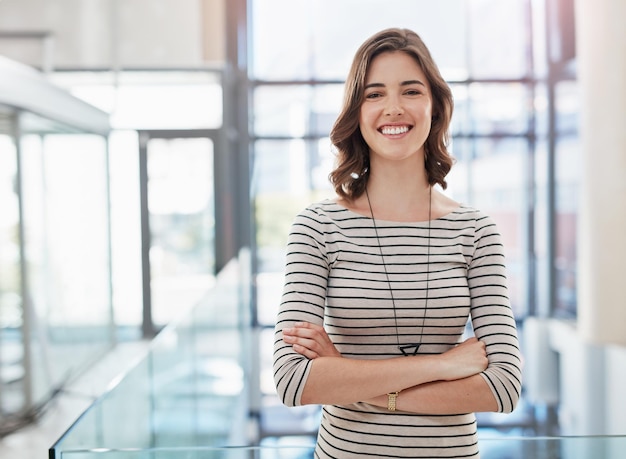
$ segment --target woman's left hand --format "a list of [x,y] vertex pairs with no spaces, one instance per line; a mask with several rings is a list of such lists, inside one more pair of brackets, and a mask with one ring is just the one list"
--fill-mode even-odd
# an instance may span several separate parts
[[306,322],[298,322],[291,328],[287,328],[283,329],[283,338],[285,342],[292,345],[294,351],[310,359],[314,359],[318,357],[341,357],[341,355],[322,326]]

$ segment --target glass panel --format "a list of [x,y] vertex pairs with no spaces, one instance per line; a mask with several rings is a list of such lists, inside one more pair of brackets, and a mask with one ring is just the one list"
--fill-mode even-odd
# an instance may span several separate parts
[[453,114],[450,127],[450,132],[452,136],[458,135],[464,133],[468,133],[472,132],[474,121],[471,111],[472,105],[470,101],[469,89],[467,85],[463,84],[451,84],[450,86],[453,96],[454,103]]
[[334,85],[312,86],[308,85],[296,86],[272,86],[260,86],[254,90],[254,133],[258,136],[283,136],[300,137],[308,135],[328,135],[339,112],[343,94],[343,85]]
[[[512,437],[498,438],[479,438],[482,459],[524,459],[528,458],[539,459],[586,459],[590,458],[613,459],[621,459],[626,445],[626,437],[578,437],[528,438]],[[241,459],[304,459],[313,457],[313,448],[300,438],[294,440],[258,447],[241,446],[225,448],[204,447],[198,448],[163,448],[136,450],[124,450],[118,451],[105,449],[81,451],[63,451],[62,459]],[[59,455],[55,459],[61,459]]]
[[328,138],[316,142],[299,140],[277,141],[259,141],[255,143],[255,157],[252,184],[252,191],[255,198],[255,206],[259,263],[259,271],[282,271],[284,267],[283,257],[289,230],[295,215],[307,205],[317,199],[333,196],[326,178],[332,164],[333,156],[329,147]]
[[383,5],[376,0],[318,0],[314,2],[306,0],[268,0],[261,2],[252,2],[252,49],[250,54],[254,60],[251,65],[251,73],[255,79],[268,80],[300,80],[319,79],[342,80],[346,77],[352,57],[363,40],[382,29],[390,27],[408,27],[418,32],[429,46],[443,73],[458,78],[466,75],[465,52],[465,0],[449,0],[445,2],[434,2],[426,0],[386,0]]
[[471,77],[476,78],[519,78],[529,75],[530,71],[527,60],[529,55],[528,42],[530,21],[527,17],[527,1],[519,0],[471,0],[466,3],[469,9],[470,35]]
[[556,188],[555,243],[556,301],[554,315],[559,316],[572,317],[576,315],[577,299],[576,281],[577,275],[576,263],[577,255],[578,191],[580,187],[580,146],[578,137],[562,137],[557,141],[555,162]]
[[530,114],[528,110],[532,105],[532,97],[528,88],[521,84],[476,84],[469,85],[469,101],[461,100],[460,110],[463,110],[463,102],[470,104],[469,110],[472,124],[470,131],[480,134],[495,134],[500,135],[509,134],[524,134],[529,128]]
[[213,142],[207,138],[171,139],[151,139],[148,144],[148,202],[150,217],[151,241],[150,256],[153,321],[157,324],[166,324],[199,301],[214,282],[215,264],[215,244],[213,168]]
[[548,100],[548,87],[544,84],[537,84],[535,87],[535,94],[533,108],[534,106],[535,123],[534,128],[537,136],[545,138],[548,134],[549,123]]
[[142,321],[142,285],[141,232],[139,169],[139,144],[137,131],[122,131],[118,130],[111,133],[109,138],[110,150],[110,174],[112,237],[113,304],[118,335],[121,339],[139,338]]
[[556,99],[555,103],[556,115],[556,128],[559,135],[566,135],[578,132],[580,107],[580,97],[578,89],[578,83],[575,81],[564,81],[558,83],[555,89],[555,95]]
[[246,444],[248,431],[245,427],[248,419],[248,396],[251,392],[249,374],[244,373],[244,368],[250,368],[250,349],[254,349],[248,333],[249,327],[245,312],[249,306],[243,293],[244,288],[249,282],[246,257],[230,262],[220,273],[215,286],[197,305],[164,328],[151,343],[147,356],[120,378],[119,382],[93,404],[62,437],[53,448],[59,459],[74,451],[96,448],[133,448],[136,453],[161,446],[194,448],[227,446]]
[[452,135],[523,135],[532,128],[531,121],[532,112],[530,111],[535,103],[545,110],[545,99],[537,99],[533,101],[532,87],[519,83],[476,83],[468,85],[451,84],[454,98],[454,110],[451,127]]
[[557,139],[555,157],[555,180],[556,184],[555,221],[555,241],[556,301],[554,315],[559,316],[572,317],[576,315],[577,301],[576,279],[577,275],[576,265],[577,255],[577,249],[578,191],[580,187],[580,176],[581,152],[577,133],[578,127],[579,101],[578,86],[576,82],[565,81],[560,83],[555,87],[556,107]]
[[111,346],[113,340],[110,273],[106,138],[87,134],[49,134],[42,136],[30,134],[21,138],[25,234],[29,295],[32,306],[29,310],[31,337],[30,351],[33,363],[31,379],[34,400],[40,400],[49,395],[50,388],[64,381]]
[[536,143],[535,148],[535,183],[534,190],[535,194],[534,215],[535,220],[534,229],[534,247],[535,269],[535,287],[534,292],[537,310],[533,314],[542,317],[546,317],[550,315],[552,301],[549,282],[551,262],[549,250],[550,238],[548,221],[550,209],[548,205],[548,147],[546,138]]
[[0,419],[6,414],[17,413],[25,404],[23,386],[25,373],[22,329],[23,325],[20,262],[19,205],[16,192],[17,162],[15,143],[12,137],[0,134],[0,205],[2,209],[0,213]]

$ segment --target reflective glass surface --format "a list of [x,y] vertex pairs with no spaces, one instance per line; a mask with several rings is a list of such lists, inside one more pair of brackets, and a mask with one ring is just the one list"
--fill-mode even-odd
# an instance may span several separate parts
[[529,42],[530,24],[530,9],[527,2],[523,0],[489,0],[473,1],[465,1],[469,28],[469,75],[474,78],[518,78],[530,75],[530,54],[526,48]]
[[0,134],[0,216],[0,388],[0,412],[13,413],[21,409],[24,402],[22,384],[25,373],[23,363],[24,354],[22,329],[23,323],[21,284],[20,259],[19,206],[15,185],[17,169],[17,160],[15,144],[10,136]]
[[163,447],[199,448],[203,447],[246,444],[247,432],[243,427],[247,421],[252,378],[249,370],[256,357],[251,351],[255,348],[250,341],[247,308],[250,300],[245,291],[250,282],[245,273],[244,262],[229,264],[218,277],[217,286],[206,295],[192,311],[171,322],[153,341],[146,356],[125,374],[118,379],[113,387],[93,404],[52,448],[58,458],[64,457],[71,452],[105,449],[138,449],[128,454],[141,454],[139,450]]
[[150,259],[152,311],[154,322],[161,325],[166,324],[196,304],[204,293],[213,285],[215,268],[215,211],[214,207],[213,142],[207,138],[178,138],[170,139],[152,138],[147,143],[148,193],[148,202],[150,225]]
[[19,415],[35,410],[49,399],[55,391],[109,349],[113,341],[111,294],[107,145],[104,136],[80,132],[77,128],[28,112],[23,112],[7,118],[6,132],[20,136],[1,135],[0,140],[0,325],[0,420],[7,414]]
[[267,80],[343,80],[348,72],[353,55],[363,40],[382,29],[390,27],[408,27],[418,32],[429,46],[444,74],[457,77],[467,75],[467,65],[465,61],[466,25],[465,19],[466,9],[464,0],[448,0],[444,2],[434,2],[426,0],[386,0],[383,5],[376,0],[317,0],[313,2],[306,0],[268,0],[252,2],[253,33],[251,37],[252,75],[254,79]]
[[279,136],[300,137],[314,135],[327,135],[339,112],[343,94],[343,85],[337,84],[315,86],[305,85],[278,85],[260,86],[254,90],[254,131],[257,136]]
[[62,383],[68,377],[108,349],[113,341],[110,272],[110,262],[106,140],[100,136],[85,134],[48,134],[43,137],[32,133],[21,138],[23,210],[28,284],[32,306],[30,350],[32,362],[48,362],[32,365],[32,385],[35,399],[42,399],[49,394],[52,386]]
[[580,139],[577,130],[579,119],[579,98],[578,85],[572,81],[564,81],[557,85],[555,93],[556,101],[556,127],[560,135],[555,146],[555,178],[556,182],[555,211],[555,272],[556,294],[555,315],[570,318],[576,316],[578,302],[577,297],[577,251],[579,196],[582,172],[580,169],[582,164]]
[[[482,459],[599,459],[621,459],[626,445],[626,437],[566,437],[544,438],[513,438],[487,438],[479,440]],[[189,459],[313,459],[313,446],[234,446],[232,447],[199,447],[128,449],[112,449],[104,448],[88,450],[64,451],[55,458],[62,459],[178,459],[182,458]]]

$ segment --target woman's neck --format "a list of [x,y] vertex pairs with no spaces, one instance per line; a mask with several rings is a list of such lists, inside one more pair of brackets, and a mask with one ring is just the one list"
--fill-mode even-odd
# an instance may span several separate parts
[[371,203],[372,209],[376,217],[382,220],[401,221],[423,221],[428,220],[431,195],[431,187],[425,182],[414,180],[412,182],[402,181],[391,184],[383,181],[374,180],[370,177],[367,187],[367,195],[362,197],[367,199],[369,195],[368,209]]

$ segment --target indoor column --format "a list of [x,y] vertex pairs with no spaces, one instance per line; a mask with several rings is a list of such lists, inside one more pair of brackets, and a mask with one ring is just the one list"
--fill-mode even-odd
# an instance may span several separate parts
[[583,339],[596,343],[626,344],[626,127],[626,39],[626,2],[622,0],[576,0],[577,58],[581,98],[580,108],[582,157],[579,219],[578,290],[578,326]]

